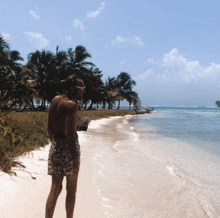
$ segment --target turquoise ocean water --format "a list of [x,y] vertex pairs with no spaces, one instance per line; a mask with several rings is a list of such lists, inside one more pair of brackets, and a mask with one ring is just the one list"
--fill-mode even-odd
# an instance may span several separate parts
[[169,218],[216,218],[220,217],[220,124],[220,108],[208,107],[156,107],[154,112],[135,116],[118,117],[114,117],[110,119],[102,119],[90,123],[88,131],[88,139],[95,141],[92,146],[88,146],[84,154],[85,157],[91,157],[95,167],[93,170],[93,178],[99,193],[104,211],[104,217],[111,218]]
[[127,120],[138,136],[138,144],[141,145],[148,156],[164,164],[171,175],[181,178],[190,194],[201,206],[206,212],[209,217],[220,217],[220,133],[220,108],[210,107],[157,107],[153,113],[133,117]]

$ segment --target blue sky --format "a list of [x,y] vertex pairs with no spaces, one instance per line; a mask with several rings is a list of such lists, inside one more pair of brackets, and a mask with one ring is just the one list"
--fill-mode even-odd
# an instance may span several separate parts
[[66,50],[70,47],[74,48],[78,45],[84,45],[93,57],[87,60],[94,63],[104,73],[103,80],[110,76],[116,76],[122,71],[128,72],[137,83],[134,90],[138,92],[143,106],[151,105],[172,106],[215,106],[215,101],[220,98],[220,1],[200,0],[186,0],[182,1],[170,0],[109,0],[104,1],[92,0],[65,0],[61,1],[55,0],[40,0],[36,1],[24,0],[0,0],[0,32],[10,45],[12,50],[16,49],[20,52],[26,63],[27,55],[37,49],[43,49],[55,52],[57,44],[61,50]]

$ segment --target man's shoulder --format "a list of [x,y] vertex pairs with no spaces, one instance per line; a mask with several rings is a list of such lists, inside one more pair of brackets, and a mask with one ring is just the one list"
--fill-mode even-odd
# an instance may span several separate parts
[[62,97],[61,95],[56,95],[58,96],[55,96],[52,100],[51,104],[57,103],[61,102],[63,98]]
[[67,108],[68,109],[73,109],[77,108],[78,104],[76,102],[69,99],[64,99],[60,102],[60,106],[63,107]]
[[60,109],[64,108],[68,109],[72,109],[77,108],[78,105],[77,102],[74,101],[65,96],[61,95],[57,95],[59,96],[55,96],[52,101],[51,104],[52,105],[59,108]]

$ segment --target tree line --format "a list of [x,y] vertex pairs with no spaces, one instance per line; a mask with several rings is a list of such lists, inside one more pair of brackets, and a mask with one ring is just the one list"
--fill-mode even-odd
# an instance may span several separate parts
[[4,40],[2,35],[0,35],[0,110],[11,110],[15,108],[22,110],[28,109],[33,110],[45,110],[48,102],[49,104],[56,95],[62,93],[62,89],[64,82],[68,77],[69,75],[76,74],[85,82],[86,90],[82,103],[80,107],[86,109],[92,109],[99,106],[110,109],[117,103],[117,107],[119,110],[121,100],[127,100],[130,106],[138,107],[141,104],[137,93],[133,89],[136,83],[127,72],[122,72],[116,77],[109,77],[104,83],[102,79],[102,71],[91,62],[85,61],[92,56],[90,55],[84,46],[78,45],[74,51],[71,47],[66,51],[60,51],[58,45],[55,54],[50,51],[45,50],[32,52],[28,54],[27,64],[23,64],[19,63],[24,59],[20,56],[20,52],[16,50],[10,50],[9,44]]

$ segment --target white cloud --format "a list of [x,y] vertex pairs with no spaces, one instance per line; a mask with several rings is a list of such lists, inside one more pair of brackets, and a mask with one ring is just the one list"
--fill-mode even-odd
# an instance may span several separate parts
[[115,40],[111,42],[116,42],[123,43],[127,41],[128,40],[120,36],[117,36]]
[[29,10],[29,14],[30,14],[32,18],[39,19],[40,19],[40,15],[39,17],[38,12],[34,12],[36,11]]
[[87,13],[87,18],[96,18],[101,12],[104,8],[105,4],[105,2],[101,2],[99,9],[93,12],[91,12]]
[[82,30],[83,32],[84,30],[84,28],[83,23],[76,18],[73,22],[73,26]]
[[32,45],[38,49],[40,49],[44,48],[49,44],[49,40],[47,40],[44,36],[43,38],[43,34],[37,32],[33,33],[35,32],[24,32],[29,41],[33,44]]
[[197,82],[197,81],[208,77],[213,76],[214,72],[216,74],[217,72],[220,73],[220,64],[212,64],[208,67],[206,68],[201,66],[199,62],[197,61],[189,61],[181,55],[179,54],[177,49],[173,49],[163,57],[161,67],[164,68],[164,72],[168,72],[166,74],[171,76],[175,78],[181,78],[184,82],[188,83],[193,82]]
[[10,34],[3,32],[0,34],[3,36],[4,40],[10,40],[11,38]]
[[111,41],[113,43],[111,44],[122,43],[134,44],[138,45],[143,46],[144,44],[139,37],[136,36],[132,38],[125,38],[121,36],[117,36],[116,39]]
[[67,36],[69,37],[66,37],[67,42],[68,41],[72,41],[72,37],[71,36]]
[[151,58],[149,59],[147,59],[147,63],[154,64],[154,60]]
[[[149,69],[143,74],[137,76],[133,78],[137,83],[136,90],[140,95],[142,102],[148,102],[148,104],[171,105],[206,105],[214,105],[215,100],[219,99],[220,94],[220,90],[219,86],[220,82],[220,64],[216,64],[212,63],[207,67],[202,66],[198,61],[191,61],[184,57],[179,53],[177,49],[172,49],[171,51],[164,55],[160,63],[162,63],[155,70]],[[147,91],[143,92],[143,89]]]
[[135,37],[131,40],[136,44],[140,45],[144,45],[144,44],[140,39],[140,38],[136,36],[137,37]]

